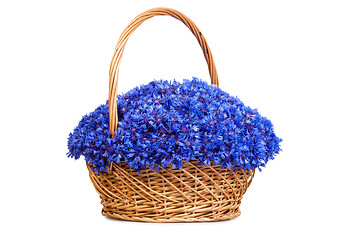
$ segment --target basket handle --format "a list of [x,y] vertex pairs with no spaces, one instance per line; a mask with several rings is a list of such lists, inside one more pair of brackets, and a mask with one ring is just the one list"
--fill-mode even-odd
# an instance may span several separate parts
[[111,62],[109,74],[109,121],[110,131],[113,137],[116,131],[118,123],[117,104],[117,100],[118,70],[119,63],[123,53],[125,45],[129,38],[132,33],[146,20],[154,16],[158,16],[165,15],[171,16],[179,20],[185,24],[196,37],[203,51],[205,58],[207,62],[211,80],[211,84],[219,86],[217,73],[215,65],[213,59],[211,51],[204,37],[196,25],[187,17],[183,14],[173,9],[169,8],[153,8],[142,13],[133,19],[123,32],[120,37],[116,46],[114,55]]

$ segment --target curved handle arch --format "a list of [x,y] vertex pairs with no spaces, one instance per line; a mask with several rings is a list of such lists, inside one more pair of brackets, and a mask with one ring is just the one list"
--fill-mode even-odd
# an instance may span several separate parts
[[117,104],[117,98],[118,72],[119,63],[123,53],[126,43],[133,32],[146,20],[155,16],[167,15],[175,18],[184,23],[190,30],[196,38],[203,51],[205,59],[206,59],[211,80],[211,84],[219,86],[217,73],[211,51],[204,37],[194,22],[187,17],[183,14],[173,9],[169,8],[153,8],[142,13],[135,17],[125,29],[122,33],[117,43],[110,67],[109,76],[109,125],[112,136],[114,136],[114,132],[116,132],[118,123]]

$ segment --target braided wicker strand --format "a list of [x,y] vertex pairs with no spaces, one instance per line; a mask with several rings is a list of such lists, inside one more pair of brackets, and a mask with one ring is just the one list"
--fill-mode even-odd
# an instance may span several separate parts
[[[96,190],[100,196],[103,207],[102,215],[124,220],[151,222],[203,222],[225,220],[231,219],[240,215],[239,207],[243,196],[253,180],[255,171],[251,171],[224,169],[219,166],[200,166],[200,162],[196,161],[185,162],[182,169],[161,169],[157,172],[149,167],[138,174],[124,162],[120,164],[110,163],[109,171],[97,175],[91,170],[91,166],[87,164],[90,178]],[[116,129],[118,124],[117,105],[116,100],[119,63],[126,43],[131,34],[146,20],[154,16],[163,15],[169,15],[184,23],[196,37],[202,49],[207,62],[212,84],[219,86],[217,73],[210,49],[204,37],[194,23],[183,14],[175,10],[167,8],[155,8],[144,12],[131,21],[119,38],[111,64],[109,76],[109,123],[112,136]]]

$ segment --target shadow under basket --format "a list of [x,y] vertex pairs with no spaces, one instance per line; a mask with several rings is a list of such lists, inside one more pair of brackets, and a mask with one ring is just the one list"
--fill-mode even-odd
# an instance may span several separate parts
[[125,220],[151,222],[201,222],[227,220],[239,216],[241,213],[239,209],[242,197],[251,183],[254,176],[255,171],[249,171],[225,169],[219,166],[200,166],[198,161],[184,162],[183,169],[162,169],[156,171],[149,168],[142,170],[140,174],[128,167],[126,163],[116,164],[112,164],[110,171],[97,175],[92,171],[90,165],[87,165],[89,172],[90,178],[100,196],[103,207],[102,211],[102,215]]

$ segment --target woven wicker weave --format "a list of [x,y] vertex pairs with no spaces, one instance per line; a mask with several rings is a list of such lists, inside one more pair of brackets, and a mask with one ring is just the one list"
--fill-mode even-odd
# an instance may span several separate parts
[[[147,168],[138,174],[124,163],[118,164],[112,162],[107,172],[97,175],[91,171],[91,167],[87,165],[89,172],[90,178],[100,196],[103,207],[102,214],[108,216],[125,220],[153,222],[191,222],[227,220],[240,215],[239,207],[243,196],[253,179],[255,171],[249,171],[224,169],[219,166],[200,166],[198,161],[185,162],[182,169],[161,169],[157,171]],[[118,123],[117,105],[116,101],[117,93],[118,66],[126,43],[131,34],[144,21],[154,16],[161,15],[169,15],[184,23],[196,37],[202,49],[207,62],[212,84],[219,86],[217,73],[210,49],[204,37],[195,24],[183,14],[175,10],[167,8],[155,8],[144,12],[136,17],[127,27],[119,38],[111,64],[109,78],[109,120],[110,130],[112,134],[116,131]]]
[[153,222],[186,222],[227,220],[240,215],[239,207],[241,202],[242,197],[252,180],[254,172],[234,171],[227,169],[223,169],[219,166],[200,166],[197,161],[184,163],[184,168],[175,170],[162,169],[158,172],[150,169],[142,170],[140,175],[135,171],[128,167],[125,163],[120,165],[114,164],[111,173],[105,173],[101,175],[96,175],[89,169],[91,179],[97,191],[100,195],[103,206],[102,214],[108,216],[125,220]]

